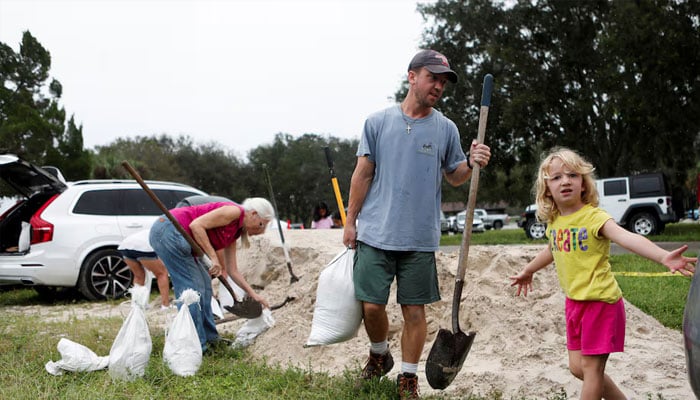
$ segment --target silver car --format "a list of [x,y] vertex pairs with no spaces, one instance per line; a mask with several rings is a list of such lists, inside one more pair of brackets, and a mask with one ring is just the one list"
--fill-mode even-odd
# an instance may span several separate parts
[[[463,212],[458,213],[456,217],[457,232],[464,232],[464,226],[466,218],[466,211],[461,211]],[[474,216],[472,227],[472,232],[485,232],[485,227],[484,222],[480,219]]]
[[440,226],[442,234],[448,233],[450,230],[450,225],[448,220],[445,216],[444,212],[440,211]]

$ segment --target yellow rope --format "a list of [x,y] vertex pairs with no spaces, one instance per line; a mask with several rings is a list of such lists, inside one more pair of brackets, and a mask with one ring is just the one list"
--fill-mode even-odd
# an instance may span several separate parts
[[672,277],[674,276],[679,277],[683,277],[684,275],[677,273],[674,274],[670,272],[637,272],[621,271],[612,273],[616,276],[621,276],[644,277],[654,277],[663,276]]

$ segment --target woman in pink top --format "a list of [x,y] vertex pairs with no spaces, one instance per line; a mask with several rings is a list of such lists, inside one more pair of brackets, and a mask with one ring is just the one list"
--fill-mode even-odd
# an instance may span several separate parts
[[[207,349],[207,343],[215,343],[221,340],[216,329],[211,303],[212,292],[211,277],[221,275],[224,267],[233,281],[253,299],[261,303],[265,309],[270,307],[266,299],[257,294],[238,270],[236,258],[237,241],[240,237],[243,247],[249,247],[248,236],[263,234],[267,225],[274,215],[274,210],[270,202],[263,198],[248,198],[240,205],[233,202],[216,202],[177,208],[170,211],[172,215],[192,237],[212,261],[212,267],[208,270],[201,261],[193,256],[193,250],[187,241],[165,216],[160,216],[152,226],[149,239],[151,245],[160,259],[164,262],[169,272],[176,298],[186,289],[191,288],[200,293],[200,301],[189,306],[203,351]],[[219,249],[223,256],[221,260],[217,255]]]
[[333,227],[333,220],[329,211],[327,204],[324,202],[320,202],[315,208],[313,214],[313,218],[311,226],[312,229],[329,229]]

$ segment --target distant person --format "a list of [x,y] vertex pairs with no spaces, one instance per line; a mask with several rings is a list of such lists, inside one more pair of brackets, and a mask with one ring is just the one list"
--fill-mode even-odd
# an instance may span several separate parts
[[151,271],[155,276],[161,299],[161,309],[169,309],[171,304],[169,295],[170,287],[170,283],[166,267],[158,257],[149,242],[150,229],[144,229],[128,236],[121,242],[117,249],[121,254],[125,262],[132,272],[134,285],[145,286],[146,270]]
[[311,229],[329,229],[333,227],[333,220],[329,211],[328,205],[324,202],[320,202],[315,206],[313,213],[313,219],[311,225]]
[[[270,202],[263,198],[248,198],[240,205],[233,202],[216,202],[177,208],[171,210],[172,215],[193,238],[211,260],[212,265],[209,270],[193,256],[193,249],[187,241],[167,217],[163,215],[157,218],[152,227],[149,240],[156,253],[166,265],[172,281],[176,299],[186,289],[190,288],[200,293],[200,302],[189,305],[189,310],[195,325],[203,351],[207,350],[209,344],[216,345],[222,342],[217,332],[211,305],[212,292],[211,277],[221,275],[224,267],[229,277],[254,300],[262,304],[263,308],[269,308],[268,302],[251,287],[237,268],[237,239],[241,239],[243,247],[249,247],[249,236],[263,234],[269,222],[274,218],[274,209]],[[217,255],[217,250],[223,250],[223,261]]]
[[631,232],[619,226],[607,212],[598,207],[598,196],[592,164],[573,151],[565,148],[554,148],[540,165],[535,187],[538,219],[548,224],[547,233],[549,243],[519,274],[510,277],[517,289],[516,296],[532,291],[533,274],[554,262],[561,286],[566,296],[565,313],[569,369],[574,376],[583,381],[580,399],[624,400],[628,399],[604,371],[610,353],[623,351],[626,319],[622,293],[612,272],[609,260],[610,244],[614,242],[628,250],[665,266],[671,271],[688,276],[695,272],[694,264],[698,259],[681,256],[687,245],[669,252],[661,248],[643,236]]
[[357,152],[357,163],[351,179],[349,203],[343,238],[343,245],[356,249],[353,279],[357,299],[362,302],[365,329],[370,341],[369,356],[358,383],[385,375],[393,368],[394,362],[388,346],[389,326],[386,310],[392,282],[397,281],[397,301],[401,307],[403,319],[401,338],[401,373],[396,377],[400,399],[417,399],[419,395],[417,368],[427,336],[425,305],[440,300],[435,254],[438,249],[441,232],[440,223],[441,185],[443,177],[453,186],[463,185],[471,177],[473,165],[486,166],[490,158],[490,147],[473,141],[466,156],[463,150],[457,125],[434,108],[449,82],[456,83],[457,75],[450,67],[445,56],[434,50],[422,50],[413,57],[408,68],[408,93],[401,103],[372,114],[366,119]]
[[339,211],[334,211],[331,215],[332,220],[333,224],[332,228],[343,228],[343,224],[341,215]]

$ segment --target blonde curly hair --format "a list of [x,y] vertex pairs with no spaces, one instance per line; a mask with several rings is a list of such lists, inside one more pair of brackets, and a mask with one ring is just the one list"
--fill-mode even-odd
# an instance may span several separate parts
[[597,207],[599,203],[599,197],[595,183],[595,177],[594,173],[595,169],[592,164],[583,157],[574,151],[563,147],[552,148],[542,161],[539,167],[535,184],[533,188],[537,206],[537,219],[541,222],[550,223],[561,213],[548,190],[546,182],[549,177],[549,167],[554,159],[558,159],[571,171],[581,175],[583,179],[581,196],[584,203]]

